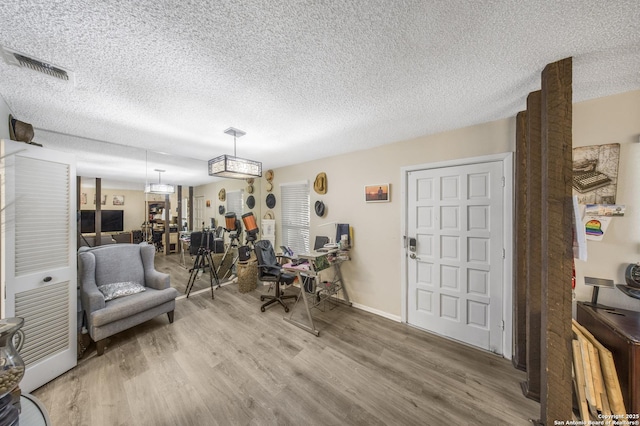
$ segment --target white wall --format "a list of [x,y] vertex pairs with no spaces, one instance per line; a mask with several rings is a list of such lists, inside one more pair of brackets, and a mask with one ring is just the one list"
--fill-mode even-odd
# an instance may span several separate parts
[[0,139],[10,139],[8,120],[8,116],[11,112],[7,104],[4,99],[0,95]]
[[[614,143],[620,143],[620,157],[616,203],[626,205],[625,217],[614,218],[602,241],[588,241],[588,262],[576,261],[576,271],[577,275],[576,300],[590,300],[592,287],[584,285],[584,276],[611,279],[617,284],[624,283],[624,271],[628,264],[640,261],[640,91],[634,91],[618,95],[575,104],[573,111],[573,143],[574,147]],[[625,295],[617,289],[601,289],[598,302],[610,306],[636,310],[640,310],[640,300],[633,299]]]

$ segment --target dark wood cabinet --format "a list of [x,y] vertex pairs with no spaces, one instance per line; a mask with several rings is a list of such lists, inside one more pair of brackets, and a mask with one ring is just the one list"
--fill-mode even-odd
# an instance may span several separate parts
[[608,307],[600,305],[592,306],[583,302],[578,302],[577,309],[577,321],[593,334],[595,338],[611,351],[613,356],[627,413],[640,413],[640,312]]

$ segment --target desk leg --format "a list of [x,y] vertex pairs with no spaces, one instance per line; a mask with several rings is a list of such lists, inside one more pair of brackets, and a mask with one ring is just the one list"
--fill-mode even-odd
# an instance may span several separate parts
[[[317,336],[319,336],[319,330],[316,329],[313,323],[313,320],[304,288],[304,285],[301,274],[297,271],[298,280],[300,284],[300,292],[299,294],[288,318],[285,315],[284,320],[296,326]],[[310,326],[299,321],[293,319],[293,315],[295,312],[295,308],[299,302],[300,298],[302,298],[305,308],[307,316]]]
[[342,275],[340,266],[341,262],[335,262],[334,266],[335,273],[334,280],[335,283],[337,276],[337,281],[340,285],[340,289],[342,290],[344,300],[337,299],[337,301],[344,304],[348,306],[352,306],[352,302],[350,301],[344,282]]

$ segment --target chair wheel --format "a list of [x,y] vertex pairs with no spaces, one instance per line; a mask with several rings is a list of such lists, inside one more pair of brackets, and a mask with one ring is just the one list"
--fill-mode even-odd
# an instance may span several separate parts
[[260,300],[262,301],[266,300],[264,298],[264,296],[260,296]]
[[261,307],[260,310],[261,308],[261,312],[265,312],[265,307]]
[[287,307],[285,307],[284,310],[285,312],[289,312],[289,308]]

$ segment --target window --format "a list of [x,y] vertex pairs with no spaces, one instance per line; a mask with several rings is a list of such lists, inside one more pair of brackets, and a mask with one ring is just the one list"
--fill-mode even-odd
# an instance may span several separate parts
[[295,254],[308,253],[310,250],[310,208],[309,185],[308,181],[281,185],[281,200],[282,206],[281,210],[282,220],[282,240],[284,245],[290,248]]
[[244,206],[243,197],[243,190],[239,190],[235,191],[230,191],[226,193],[227,209],[227,214],[232,212],[236,214],[237,219],[240,219],[243,213],[243,204]]

